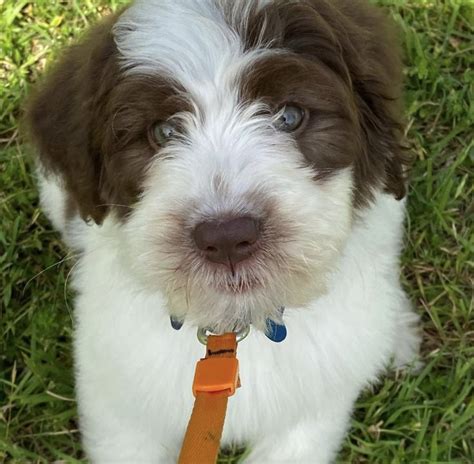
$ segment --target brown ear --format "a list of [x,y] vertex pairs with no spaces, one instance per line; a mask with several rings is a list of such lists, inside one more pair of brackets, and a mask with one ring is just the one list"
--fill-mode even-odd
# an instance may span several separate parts
[[403,145],[403,121],[401,109],[402,68],[397,34],[383,10],[372,5],[366,0],[306,0],[302,2],[281,2],[285,26],[285,46],[303,55],[316,57],[345,83],[353,100],[348,97],[347,106],[351,105],[359,131],[358,137],[348,142],[357,152],[354,163],[354,174],[355,180],[354,199],[356,204],[363,205],[372,199],[374,187],[381,187],[399,199],[405,195],[404,165],[408,163],[407,155]]
[[347,23],[357,24],[351,28],[349,27],[339,37],[344,44],[342,48],[356,97],[355,102],[358,111],[364,152],[355,168],[355,174],[359,181],[375,184],[382,179],[385,191],[394,195],[396,199],[401,199],[406,195],[405,166],[409,164],[409,157],[404,143],[402,107],[402,66],[400,45],[394,25],[381,9],[372,6],[365,2],[351,1],[341,3]]
[[100,193],[102,159],[97,132],[101,125],[101,114],[108,94],[113,87],[118,74],[115,45],[111,33],[111,28],[117,17],[113,16],[104,21],[93,29],[80,43],[69,48],[32,97],[26,110],[26,122],[33,142],[37,145],[40,161],[46,170],[60,176],[70,197],[68,200],[75,206],[83,219],[92,218],[97,224],[102,221],[107,211]]
[[[356,176],[360,177],[362,182],[372,175],[382,179],[384,190],[394,196],[397,200],[401,200],[406,194],[405,166],[409,164],[410,160],[406,148],[403,144],[403,127],[398,116],[392,108],[396,103],[392,98],[365,92],[364,84],[358,83],[354,86],[358,89],[357,105],[359,110],[363,144],[365,153],[360,159],[356,169]],[[379,179],[374,179],[374,184]]]

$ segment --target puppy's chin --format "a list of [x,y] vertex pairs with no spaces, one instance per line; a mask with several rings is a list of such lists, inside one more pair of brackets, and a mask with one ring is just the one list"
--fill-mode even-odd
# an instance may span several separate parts
[[251,324],[258,330],[265,330],[268,318],[276,322],[281,322],[281,308],[305,307],[313,300],[325,294],[327,289],[326,276],[317,279],[299,276],[290,276],[282,272],[281,278],[274,279],[273,283],[240,281],[238,277],[231,279],[222,280],[217,283],[189,283],[187,288],[176,287],[164,292],[170,314],[177,319],[185,320],[187,325],[209,328],[217,333],[238,330]]

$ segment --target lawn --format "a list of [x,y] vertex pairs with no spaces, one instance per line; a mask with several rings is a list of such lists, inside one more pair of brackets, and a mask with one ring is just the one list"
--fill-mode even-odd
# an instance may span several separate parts
[[[403,258],[403,280],[423,321],[424,333],[423,352],[424,366],[418,374],[391,374],[359,399],[350,431],[340,455],[340,462],[363,463],[474,463],[474,333],[472,295],[473,238],[470,229],[474,212],[473,192],[474,124],[474,8],[471,0],[379,0],[396,20],[403,36],[407,67],[406,74],[407,133],[414,155],[406,229],[406,248]],[[40,210],[32,173],[31,155],[22,141],[18,128],[20,108],[29,88],[63,44],[68,43],[99,16],[117,8],[123,1],[86,0],[52,1],[0,0],[0,260],[1,282],[0,325],[0,462],[79,462],[83,459],[77,427],[71,356],[72,296],[66,285],[73,261]],[[236,462],[236,457],[221,458],[223,463]]]

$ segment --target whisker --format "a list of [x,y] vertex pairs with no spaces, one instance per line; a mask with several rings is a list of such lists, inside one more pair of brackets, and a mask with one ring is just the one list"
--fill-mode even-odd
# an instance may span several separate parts
[[75,254],[68,256],[71,252],[68,252],[65,257],[42,270],[29,279],[24,286],[22,292],[22,296],[24,296],[26,290],[31,282],[49,270],[57,266],[59,266],[65,262],[78,257]]
[[135,210],[136,208],[135,206],[119,204],[109,203],[105,203],[97,205],[99,207],[108,207],[106,206],[115,207],[120,207],[127,208],[131,210]]

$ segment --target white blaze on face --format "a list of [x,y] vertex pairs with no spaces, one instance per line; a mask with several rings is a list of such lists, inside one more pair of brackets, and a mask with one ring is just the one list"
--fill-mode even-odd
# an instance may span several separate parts
[[129,73],[147,74],[152,73],[164,73],[179,82],[187,89],[199,92],[203,84],[207,85],[220,77],[232,64],[236,56],[240,55],[242,45],[237,34],[228,27],[222,13],[214,0],[189,1],[183,0],[139,0],[123,13],[114,27],[115,40],[122,57],[122,64]]
[[[115,28],[116,40],[123,57],[123,64],[129,73],[164,75],[172,77],[186,92],[195,112],[180,115],[185,137],[171,142],[157,155],[149,170],[143,195],[126,225],[127,247],[134,270],[151,290],[161,290],[168,299],[171,313],[201,325],[225,330],[250,321],[262,328],[267,317],[278,318],[279,306],[301,306],[324,292],[328,274],[332,270],[350,227],[352,178],[350,170],[343,170],[321,183],[314,182],[314,172],[307,166],[292,137],[274,130],[269,116],[262,115],[262,104],[257,102],[241,103],[239,96],[240,81],[248,66],[263,53],[275,53],[269,50],[255,50],[244,53],[239,37],[230,29],[213,1],[158,1],[136,2],[120,19]],[[262,245],[254,256],[237,267],[236,275],[232,277],[224,266],[216,266],[202,258],[193,242],[192,231],[196,225],[209,219],[225,216],[234,217],[241,215],[254,216],[262,225]]]

